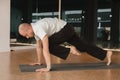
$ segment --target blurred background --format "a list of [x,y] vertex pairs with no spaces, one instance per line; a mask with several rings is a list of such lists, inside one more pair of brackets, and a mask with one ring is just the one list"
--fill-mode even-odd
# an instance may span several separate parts
[[97,45],[104,48],[119,48],[120,38],[120,15],[120,1],[118,0],[11,0],[11,25],[10,32],[11,46],[18,46],[11,43],[24,43],[33,44],[35,43],[35,39],[34,38],[30,39],[27,39],[19,35],[18,30],[18,25],[21,23],[25,22],[32,23],[30,22],[35,22],[40,19],[47,17],[59,17],[64,20],[73,25],[76,31],[80,37],[84,40],[88,41],[88,43],[96,44]]

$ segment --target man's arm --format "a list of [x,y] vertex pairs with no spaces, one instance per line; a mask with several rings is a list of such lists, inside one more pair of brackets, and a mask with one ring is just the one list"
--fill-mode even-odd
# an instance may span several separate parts
[[29,64],[32,65],[37,65],[35,64],[41,65],[42,63],[42,58],[43,54],[42,56],[43,51],[42,48],[42,44],[41,40],[37,40],[36,43],[37,45],[36,46],[37,58],[37,62]]
[[38,63],[41,64],[42,64],[42,52],[43,54],[42,48],[42,44],[41,40],[38,40],[37,43],[36,52],[37,50],[37,55]]
[[35,71],[50,71],[51,67],[51,62],[49,48],[49,42],[47,34],[43,39],[42,42],[43,50],[43,54],[46,64],[47,67],[45,68],[38,69]]

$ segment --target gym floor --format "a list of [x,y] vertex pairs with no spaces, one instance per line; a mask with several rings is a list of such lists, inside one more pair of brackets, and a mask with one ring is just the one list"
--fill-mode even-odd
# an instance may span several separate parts
[[[0,79],[3,80],[74,80],[72,79],[77,80],[119,80],[120,78],[119,73],[120,75],[120,69],[106,69],[88,70],[79,70],[59,71],[41,72],[21,72],[19,68],[19,65],[22,64],[26,64],[31,63],[36,61],[36,52],[34,47],[26,46],[21,47],[23,48],[19,47],[13,48],[13,51],[9,52],[0,53]],[[56,57],[51,55],[52,59],[52,64],[59,64],[66,63],[64,64],[71,63],[91,63],[102,62],[106,62],[106,58],[104,61],[100,61],[92,57],[85,53],[84,52],[81,56],[77,56],[72,54],[70,54],[67,60],[62,60]],[[120,63],[120,53],[116,51],[116,53],[114,50],[112,58],[112,63]],[[44,61],[43,62],[44,64]]]

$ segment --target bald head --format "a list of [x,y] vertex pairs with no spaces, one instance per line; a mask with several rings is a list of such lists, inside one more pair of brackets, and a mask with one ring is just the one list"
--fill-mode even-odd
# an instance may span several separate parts
[[33,33],[32,26],[30,24],[26,23],[23,23],[19,25],[19,31],[20,35],[21,35],[27,38],[33,37]]
[[19,25],[19,32],[24,31],[22,30],[27,30],[30,25],[31,24],[25,23],[23,23]]

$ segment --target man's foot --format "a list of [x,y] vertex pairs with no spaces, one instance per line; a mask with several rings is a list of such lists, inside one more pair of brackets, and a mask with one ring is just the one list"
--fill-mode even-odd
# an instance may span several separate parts
[[112,51],[107,51],[107,57],[108,63],[107,61],[107,66],[109,66],[111,62]]
[[75,48],[77,47],[70,45],[72,46],[68,46],[69,49],[70,47],[70,53],[71,53],[78,56],[82,54]]

